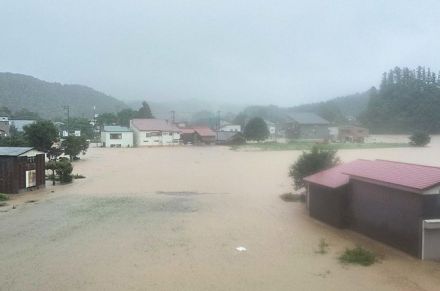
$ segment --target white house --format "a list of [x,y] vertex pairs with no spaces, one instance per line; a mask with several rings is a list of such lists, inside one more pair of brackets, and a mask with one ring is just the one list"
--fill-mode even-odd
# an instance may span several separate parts
[[231,124],[226,124],[228,125],[221,126],[218,131],[229,132],[241,132],[241,125]]
[[101,142],[103,147],[118,147],[116,148],[125,147],[133,147],[133,133],[130,128],[118,126],[104,126],[101,132]]
[[170,122],[166,120],[156,119],[134,119],[130,121],[130,127],[133,131],[134,137],[134,146],[161,146],[178,145],[180,142],[180,129]]

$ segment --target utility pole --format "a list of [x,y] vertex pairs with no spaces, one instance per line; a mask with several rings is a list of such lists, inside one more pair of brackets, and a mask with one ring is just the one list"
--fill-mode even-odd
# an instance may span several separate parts
[[171,112],[172,118],[171,118],[173,125],[175,122],[175,112],[173,109]]
[[63,106],[63,109],[66,111],[67,115],[67,136],[71,135],[70,134],[70,106]]
[[219,109],[217,112],[217,130],[219,130],[221,126],[221,112]]

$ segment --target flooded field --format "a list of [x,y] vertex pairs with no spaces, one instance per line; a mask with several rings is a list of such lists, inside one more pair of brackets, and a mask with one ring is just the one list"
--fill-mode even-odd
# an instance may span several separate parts
[[[293,190],[287,173],[289,168],[301,151],[232,151],[225,147],[175,147],[173,148],[91,149],[81,161],[76,162],[74,171],[87,177],[70,185],[50,187],[42,191],[17,196],[11,203],[17,205],[16,209],[0,207],[0,290],[437,290],[440,283],[440,264],[420,261],[401,252],[347,230],[338,230],[309,218],[303,204],[283,201],[279,195]],[[386,159],[440,166],[440,137],[434,137],[431,145],[425,148],[342,150],[338,152],[343,161],[358,159]],[[382,257],[380,263],[367,267],[343,266],[337,260],[344,248],[361,245],[374,251]],[[329,252],[325,254],[316,253],[321,239],[325,239],[329,244]],[[407,140],[403,136],[373,137],[386,141]],[[33,203],[22,203],[30,200],[38,200]],[[237,251],[242,246],[246,251]]]

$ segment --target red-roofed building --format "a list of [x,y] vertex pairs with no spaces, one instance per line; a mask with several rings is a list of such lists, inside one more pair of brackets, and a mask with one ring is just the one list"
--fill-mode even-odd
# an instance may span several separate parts
[[353,162],[337,166],[304,178],[307,188],[307,205],[311,216],[334,226],[342,228],[349,228],[393,246],[423,259],[440,259],[440,214],[440,168],[420,165],[380,160],[371,161],[365,160],[358,160]]
[[134,142],[135,146],[151,146],[174,145],[178,145],[180,142],[180,129],[170,122],[166,120],[156,119],[134,119],[130,121],[130,127],[133,131],[134,137]]
[[216,133],[208,127],[193,127],[193,129],[195,132],[195,143],[213,144],[216,140]]

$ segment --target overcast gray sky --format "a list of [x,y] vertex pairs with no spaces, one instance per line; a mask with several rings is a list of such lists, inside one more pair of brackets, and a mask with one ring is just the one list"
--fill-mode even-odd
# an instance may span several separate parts
[[224,0],[218,1],[202,0],[182,1],[79,0],[0,0],[0,71],[28,74],[49,81],[84,84],[124,100],[137,99],[164,100],[193,98],[240,103],[291,105],[328,99],[333,97],[361,91],[379,83],[382,72],[396,66],[428,65],[436,71],[440,69],[440,1],[408,1],[400,0],[378,1],[294,1]]

